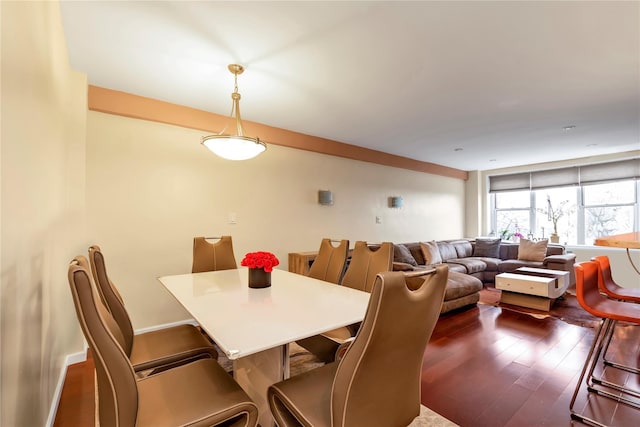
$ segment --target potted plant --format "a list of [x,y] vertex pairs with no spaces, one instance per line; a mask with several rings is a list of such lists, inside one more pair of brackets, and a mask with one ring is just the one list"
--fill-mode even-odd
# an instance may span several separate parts
[[559,204],[555,209],[551,202],[550,196],[547,196],[547,205],[546,209],[537,209],[542,213],[547,215],[547,220],[553,224],[553,232],[550,236],[550,241],[553,243],[559,243],[558,227],[558,221],[566,214],[570,212],[570,208],[565,210],[565,206],[569,203],[569,200],[565,200],[559,203]]
[[525,236],[521,233],[517,222],[515,222],[514,231],[511,230],[511,225],[513,221],[510,221],[503,230],[500,231],[500,236],[501,240],[506,241],[510,241],[519,242],[520,238],[522,238]]

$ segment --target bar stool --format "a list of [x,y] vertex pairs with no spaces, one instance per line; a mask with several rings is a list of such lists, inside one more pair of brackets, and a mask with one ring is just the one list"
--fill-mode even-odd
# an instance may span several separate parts
[[600,293],[598,286],[598,263],[594,261],[588,261],[575,265],[577,298],[581,306],[589,313],[602,319],[587,357],[570,403],[571,418],[577,420],[600,426],[605,425],[584,415],[574,411],[573,407],[586,373],[586,383],[588,391],[631,406],[640,410],[640,404],[620,394],[615,394],[603,388],[602,386],[614,389],[620,392],[636,397],[640,397],[640,392],[620,385],[594,377],[594,370],[601,355],[608,335],[615,321],[624,321],[640,325],[640,306],[610,299]]
[[[615,300],[632,303],[640,303],[640,288],[625,288],[617,284],[613,279],[611,270],[610,261],[608,256],[597,256],[590,259],[598,263],[598,285],[600,292],[604,294],[608,297]],[[609,337],[607,337],[605,347],[603,353],[603,361],[605,365],[610,366],[630,372],[640,374],[640,368],[621,364],[611,361],[607,359],[607,351],[611,341],[617,322],[615,322],[610,329]]]

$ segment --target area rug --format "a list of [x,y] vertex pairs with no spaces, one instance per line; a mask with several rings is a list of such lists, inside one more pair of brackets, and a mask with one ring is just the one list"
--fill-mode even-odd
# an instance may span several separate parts
[[594,328],[598,326],[600,320],[587,312],[581,307],[575,295],[575,288],[571,288],[565,293],[564,297],[556,299],[549,312],[508,304],[500,303],[501,290],[493,288],[486,288],[480,291],[480,304],[490,305],[504,309],[514,311],[528,315],[538,319],[553,318],[560,320],[573,325]]
[[[314,355],[295,343],[290,343],[290,375],[293,376],[306,371],[312,369],[322,366],[324,363],[317,359]],[[408,427],[456,427],[459,426],[421,404],[420,413]],[[232,372],[232,361],[225,357],[224,353],[219,350],[219,356],[218,361],[228,372]]]
[[414,421],[407,427],[458,427],[458,425],[445,418],[433,411],[421,404],[420,415],[414,419]]

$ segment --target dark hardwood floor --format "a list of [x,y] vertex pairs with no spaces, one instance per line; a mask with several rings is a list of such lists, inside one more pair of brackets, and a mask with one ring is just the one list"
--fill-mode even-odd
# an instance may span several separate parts
[[[569,403],[595,333],[594,329],[569,324],[554,318],[539,319],[519,312],[486,305],[479,306],[454,315],[441,317],[425,353],[422,375],[422,403],[461,426],[509,426],[518,427],[583,425],[570,419]],[[640,411],[605,398],[590,395],[583,385],[574,409],[611,426],[640,426]],[[625,360],[627,364],[638,366],[640,326],[619,325],[609,354],[618,360]],[[639,391],[637,374],[633,379]]]
[[[569,402],[595,332],[592,328],[571,325],[555,318],[538,319],[528,315],[488,305],[479,306],[460,312],[441,316],[425,353],[422,375],[422,403],[461,426],[516,427],[584,425],[570,419]],[[93,427],[94,405],[93,361],[89,360],[69,367],[54,426]],[[583,386],[575,408],[611,426],[640,426],[640,410],[589,394]],[[640,356],[640,326],[619,325],[610,351],[611,357],[637,366]],[[628,374],[626,383],[640,389],[639,376]]]
[[88,359],[84,362],[71,365],[67,368],[66,375],[54,423],[54,427],[94,427],[95,406],[94,364],[89,350]]

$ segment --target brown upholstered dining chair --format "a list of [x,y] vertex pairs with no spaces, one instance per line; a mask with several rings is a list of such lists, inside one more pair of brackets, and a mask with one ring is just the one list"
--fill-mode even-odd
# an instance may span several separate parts
[[377,274],[383,272],[392,270],[393,260],[393,244],[390,242],[385,242],[378,245],[371,246],[363,241],[356,241],[349,265],[342,279],[341,284],[362,291],[371,292]]
[[215,360],[202,359],[148,376],[137,380],[133,367],[123,348],[125,342],[115,320],[96,294],[87,269],[74,259],[68,268],[68,278],[79,323],[93,354],[96,371],[98,398],[98,422],[103,427],[120,426],[214,426],[257,426],[257,407],[240,387]]
[[[372,249],[365,241],[356,241],[349,265],[341,281],[341,285],[350,287],[362,291],[371,292],[377,274],[393,270],[393,243],[385,242]],[[328,362],[335,360],[336,353],[341,345],[348,341],[355,335],[358,325],[350,325],[297,341],[298,344],[318,357],[321,361]]]
[[[307,276],[310,277],[337,284],[340,282],[346,265],[349,247],[349,240],[334,241],[325,237],[321,242],[318,254],[310,268]],[[340,242],[337,246],[333,246],[333,242]]]
[[[208,339],[198,328],[190,324],[179,325],[139,334],[134,334],[131,321],[123,301],[117,289],[108,276],[104,257],[99,246],[94,245],[89,248],[89,256],[92,274],[102,302],[116,322],[123,339],[123,350],[129,358],[136,372],[152,369],[169,367],[202,358],[212,358],[217,361],[218,354],[215,348]],[[85,258],[80,256],[75,259],[81,266],[87,262]]]
[[268,390],[268,402],[279,427],[300,426],[328,427],[385,426],[407,426],[419,415],[421,386],[420,381],[423,355],[440,313],[448,275],[448,265],[437,265],[435,269],[408,273],[407,276],[426,276],[421,285],[412,290],[407,286],[405,274],[401,272],[385,272],[377,275],[365,317],[355,339],[340,360],[306,372],[271,386]]
[[[236,269],[237,265],[234,254],[231,236],[221,236],[220,238],[212,237],[195,237],[193,243],[193,256],[192,273],[221,270]],[[218,239],[218,241],[213,243],[206,240]]]

